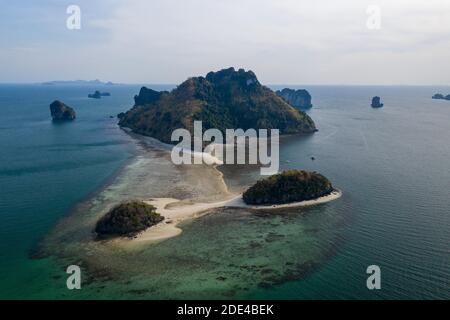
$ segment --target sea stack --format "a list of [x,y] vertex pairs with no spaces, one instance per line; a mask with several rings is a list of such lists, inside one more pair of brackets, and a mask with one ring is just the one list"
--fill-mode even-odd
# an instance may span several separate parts
[[380,108],[384,106],[384,105],[381,101],[380,97],[376,96],[372,98],[372,101],[371,106],[374,108]]
[[88,94],[88,98],[99,99],[101,99],[101,97],[111,96],[112,95],[108,92],[101,92],[97,90],[92,94]]
[[58,100],[57,100],[50,104],[50,109],[51,115],[54,121],[71,121],[75,119],[76,118],[76,114],[74,110],[75,109],[73,109],[62,102]]
[[303,89],[298,90],[288,89],[290,88],[285,88],[285,89],[277,91],[276,92],[277,95],[281,97],[288,103],[294,107],[298,109],[308,109],[312,108],[312,104],[311,102],[312,98],[308,91]]
[[99,99],[100,99],[102,95],[101,95],[100,91],[95,91],[94,94],[88,94],[88,98]]
[[444,95],[439,93],[437,93],[433,95],[432,98],[433,99],[445,99]]

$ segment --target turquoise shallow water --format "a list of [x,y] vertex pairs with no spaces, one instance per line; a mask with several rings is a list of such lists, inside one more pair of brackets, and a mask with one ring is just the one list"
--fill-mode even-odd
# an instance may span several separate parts
[[[79,86],[12,85],[0,85],[0,144],[2,151],[0,155],[0,232],[2,239],[0,243],[0,297],[27,297],[31,279],[46,279],[48,268],[52,267],[44,261],[29,260],[29,254],[40,238],[46,234],[52,225],[76,203],[83,199],[102,185],[132,156],[133,151],[128,136],[117,129],[116,120],[109,117],[128,109],[139,86],[104,86],[100,90],[111,92],[112,96],[100,100],[88,99],[87,94],[95,91],[98,87]],[[73,123],[52,124],[49,109],[49,103],[58,98],[76,109],[77,118]],[[41,286],[45,287],[45,280]]]
[[[38,242],[70,208],[109,181],[112,185],[89,208],[95,208],[104,202],[133,194],[161,196],[174,192],[172,185],[180,185],[179,177],[165,160],[151,151],[142,159],[113,179],[118,170],[139,151],[129,137],[121,132],[109,116],[127,109],[139,86],[107,87],[113,96],[96,102],[83,97],[95,88],[26,86],[0,86],[0,145],[3,151],[0,157],[0,229],[3,240],[0,244],[0,298],[192,298],[387,299],[450,298],[450,175],[448,170],[450,127],[450,103],[429,98],[436,92],[450,92],[450,88],[418,87],[361,87],[307,86],[313,97],[314,108],[309,113],[321,131],[311,136],[286,138],[281,147],[281,165],[283,169],[296,168],[320,171],[345,193],[339,200],[312,208],[290,210],[271,215],[263,215],[241,210],[219,210],[183,226],[184,234],[155,246],[145,246],[131,252],[88,242],[90,214],[97,209],[79,208],[58,226],[58,237],[47,245],[45,259],[30,259]],[[49,120],[48,105],[56,97],[76,107],[79,116],[75,123],[54,126]],[[65,289],[64,265],[79,262],[88,272],[86,283],[80,293]],[[227,181],[232,188],[248,184],[258,178],[257,170],[223,168]],[[367,291],[365,269],[372,264],[380,265],[382,272],[382,290]],[[370,109],[370,97],[380,95],[386,104],[383,109]],[[190,194],[184,186],[175,192]]]

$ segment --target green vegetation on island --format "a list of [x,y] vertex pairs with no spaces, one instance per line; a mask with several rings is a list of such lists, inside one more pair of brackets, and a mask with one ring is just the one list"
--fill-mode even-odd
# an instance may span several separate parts
[[140,201],[132,201],[128,202],[122,203],[115,207],[111,210],[97,222],[95,229],[96,233],[101,236],[113,235],[126,236],[132,236],[164,220],[164,217],[157,213],[155,207]]
[[329,194],[334,190],[330,181],[322,175],[316,172],[309,172],[301,170],[289,170],[258,181],[243,194],[243,199],[246,204],[257,205],[267,205],[284,204],[316,199]]
[[50,104],[50,111],[53,121],[70,121],[75,119],[76,118],[76,114],[73,108],[70,107],[62,102],[58,100],[56,100]]
[[144,87],[135,98],[135,106],[121,117],[119,122],[120,126],[130,128],[133,132],[153,137],[167,143],[172,143],[171,134],[175,129],[184,128],[193,133],[193,121],[202,120],[204,130],[211,128],[216,128],[223,132],[227,129],[280,129],[280,134],[311,133],[317,131],[313,120],[303,112],[294,108],[270,89],[260,84],[254,72],[241,69],[228,68],[217,72],[210,72],[204,77],[194,77],[187,80],[170,92],[158,92]]

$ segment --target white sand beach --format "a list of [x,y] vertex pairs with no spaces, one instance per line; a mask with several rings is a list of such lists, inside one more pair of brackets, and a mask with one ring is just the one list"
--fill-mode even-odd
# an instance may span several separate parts
[[[263,206],[247,205],[243,200],[241,191],[231,192],[225,182],[222,172],[216,168],[222,164],[217,158],[211,165],[192,165],[178,166],[178,173],[182,175],[182,179],[176,179],[175,185],[183,186],[181,190],[188,187],[190,196],[184,200],[177,199],[174,196],[165,198],[161,197],[154,197],[143,201],[156,207],[156,211],[164,217],[164,221],[155,226],[151,227],[132,238],[124,237],[116,238],[107,242],[123,246],[132,247],[140,243],[156,243],[176,236],[182,233],[182,229],[178,226],[182,222],[200,217],[213,209],[224,208],[246,208],[252,210],[273,210],[289,208],[302,207],[325,203],[340,198],[342,194],[341,190],[336,190],[328,195],[312,200],[284,204]],[[171,146],[165,144],[153,138],[145,137],[130,133],[130,135],[147,145],[161,151],[168,164],[172,165],[168,157],[170,156],[169,150]],[[157,163],[161,166],[162,157]],[[201,152],[197,156],[205,156]],[[150,172],[153,172],[154,168],[149,168]],[[165,180],[172,181],[174,178]],[[206,154],[213,158],[210,154]]]
[[126,241],[135,243],[142,242],[158,242],[179,235],[182,231],[177,225],[185,220],[197,218],[201,216],[211,209],[222,208],[246,208],[254,210],[273,210],[308,206],[320,204],[336,200],[342,196],[341,190],[336,190],[328,195],[312,200],[277,205],[261,206],[247,205],[242,198],[242,194],[228,197],[224,200],[213,202],[203,202],[181,201],[171,198],[157,198],[146,201],[147,203],[156,207],[158,212],[166,219],[161,223],[148,229],[131,239],[125,238],[121,238],[120,242]]

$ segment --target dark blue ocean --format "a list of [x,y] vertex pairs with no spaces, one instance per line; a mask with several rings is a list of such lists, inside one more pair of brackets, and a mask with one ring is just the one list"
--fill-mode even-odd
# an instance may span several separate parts
[[[259,232],[271,233],[262,226],[270,221],[279,234],[262,240],[275,252],[286,253],[286,259],[302,255],[317,256],[310,249],[327,251],[314,270],[300,280],[292,279],[270,288],[264,288],[248,280],[245,294],[239,293],[240,298],[369,299],[450,299],[450,102],[430,99],[435,92],[450,93],[450,88],[394,86],[382,87],[356,86],[302,86],[312,93],[314,107],[308,112],[320,130],[312,136],[288,139],[281,147],[281,169],[294,168],[320,171],[344,192],[341,199],[307,210],[304,216],[275,217],[271,221],[244,215],[238,223],[224,213],[207,216],[185,227],[182,236],[162,244],[153,252],[175,258],[176,253],[187,255],[200,242],[203,256],[196,256],[196,266],[206,266],[214,255],[226,262],[219,252],[231,252],[237,260],[246,260],[226,244],[239,240],[238,233],[254,242]],[[135,145],[131,138],[117,127],[115,114],[129,109],[140,86],[118,85],[104,87],[35,85],[0,85],[0,298],[59,298],[58,291],[48,292],[48,284],[61,283],[61,293],[65,290],[64,272],[56,258],[33,259],[33,254],[41,239],[78,203],[86,199],[113,180],[118,171],[136,156]],[[56,98],[76,109],[77,120],[67,123],[52,123],[48,106]],[[365,287],[367,265],[379,265],[382,271],[382,290],[370,291]],[[115,289],[114,294],[107,295],[108,288],[83,291],[86,298],[141,296],[130,291],[127,296],[116,293],[128,285],[121,282]],[[111,96],[96,100],[86,97],[96,89],[110,92]],[[371,109],[370,98],[380,95],[386,107],[380,109]],[[214,242],[206,234],[227,240]],[[195,286],[193,282],[191,296],[196,297]],[[304,242],[295,242],[298,233]],[[168,89],[163,86],[152,86],[156,89]],[[228,240],[226,232],[234,236]]]

